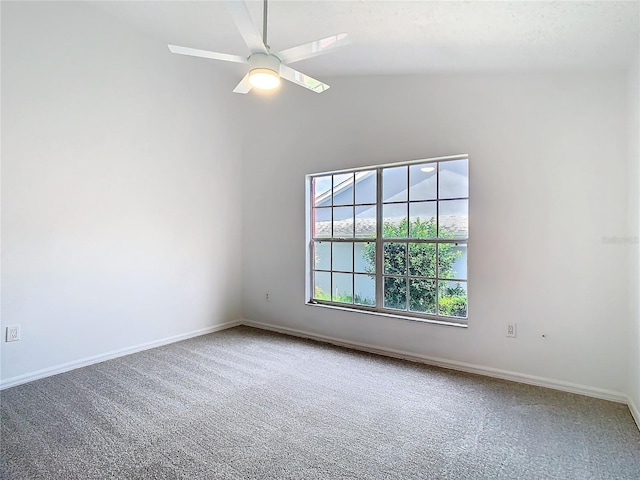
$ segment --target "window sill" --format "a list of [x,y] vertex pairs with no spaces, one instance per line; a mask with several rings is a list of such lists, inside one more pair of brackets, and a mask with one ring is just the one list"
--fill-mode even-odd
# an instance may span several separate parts
[[388,318],[424,323],[463,328],[468,328],[468,324],[449,321],[442,319],[421,318],[399,314],[395,314],[384,312],[375,311],[362,309],[362,310],[314,302],[305,302],[306,306],[318,307],[347,312],[361,314],[380,316]]

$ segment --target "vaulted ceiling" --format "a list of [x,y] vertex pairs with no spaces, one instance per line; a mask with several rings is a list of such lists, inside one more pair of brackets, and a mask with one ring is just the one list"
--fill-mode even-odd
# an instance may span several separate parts
[[[640,0],[591,2],[559,1],[528,2],[524,1],[292,1],[274,0],[269,2],[268,40],[273,52],[341,32],[348,32],[354,44],[332,54],[306,60],[295,65],[310,75],[412,74],[460,72],[481,72],[574,69],[623,69],[638,52],[640,13]],[[160,48],[166,48],[167,43],[248,56],[248,51],[223,3],[218,1],[89,2],[94,7],[120,18],[157,39]],[[262,28],[262,1],[248,1],[248,5],[257,27]],[[189,61],[207,61],[190,57]]]

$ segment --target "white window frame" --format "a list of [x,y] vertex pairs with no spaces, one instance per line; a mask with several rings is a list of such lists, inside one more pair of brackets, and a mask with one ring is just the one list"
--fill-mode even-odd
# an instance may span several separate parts
[[[467,266],[468,258],[469,232],[466,238],[433,238],[425,239],[409,238],[395,239],[383,238],[383,230],[382,169],[431,163],[437,164],[455,160],[470,160],[467,154],[456,155],[415,160],[309,174],[305,178],[306,250],[305,300],[307,305],[318,306],[411,320],[465,327],[468,326],[469,310],[469,286],[470,282],[468,270],[466,279],[439,278],[436,272],[436,282],[453,281],[463,281],[467,287],[467,306],[465,318],[431,313],[424,313],[411,311],[407,302],[407,310],[398,310],[384,307],[384,298],[383,285],[385,274],[383,270],[384,243],[391,241],[395,243],[424,243],[443,244],[448,243],[463,244],[467,246]],[[377,177],[376,188],[376,238],[356,237],[322,237],[313,238],[314,223],[313,218],[314,201],[312,183],[315,177],[376,170]],[[316,241],[339,242],[375,242],[376,256],[375,277],[376,306],[371,306],[314,299],[314,245]],[[437,206],[441,200],[437,191],[435,200]],[[466,197],[458,197],[469,201],[470,198],[468,192]],[[411,277],[407,271],[405,275],[408,282]],[[406,204],[412,203],[408,196]],[[438,308],[438,300],[436,295],[436,308]],[[357,206],[354,198],[353,206]]]

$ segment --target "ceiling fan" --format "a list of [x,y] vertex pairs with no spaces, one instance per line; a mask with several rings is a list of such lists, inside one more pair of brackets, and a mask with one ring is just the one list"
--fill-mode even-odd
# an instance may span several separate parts
[[262,38],[254,24],[244,1],[240,0],[228,0],[224,2],[251,53],[247,58],[241,56],[214,52],[173,45],[168,45],[169,50],[173,53],[217,60],[221,60],[249,65],[249,70],[235,88],[234,93],[246,94],[253,88],[268,90],[278,87],[282,78],[320,94],[331,87],[326,84],[290,67],[288,64],[330,52],[336,48],[350,44],[350,39],[346,33],[342,33],[274,53],[271,53],[267,40],[267,0],[264,0],[263,19],[263,33]]

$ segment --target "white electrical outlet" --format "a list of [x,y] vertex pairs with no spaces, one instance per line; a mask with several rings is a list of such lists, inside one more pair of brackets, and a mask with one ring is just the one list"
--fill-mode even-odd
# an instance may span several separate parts
[[516,330],[516,324],[508,324],[507,327],[506,337],[514,337],[515,339],[517,331]]
[[20,326],[18,325],[14,325],[12,326],[7,326],[6,331],[6,342],[10,342],[17,341],[20,339]]
[[270,293],[265,293],[265,300],[266,302],[270,302],[271,301],[271,297]]

